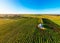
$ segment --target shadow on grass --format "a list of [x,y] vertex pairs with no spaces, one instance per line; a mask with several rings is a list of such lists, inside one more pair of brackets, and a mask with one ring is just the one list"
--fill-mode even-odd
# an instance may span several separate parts
[[44,25],[45,28],[54,29],[56,30],[54,31],[60,31],[60,26],[52,21],[48,19],[44,18],[42,18]]

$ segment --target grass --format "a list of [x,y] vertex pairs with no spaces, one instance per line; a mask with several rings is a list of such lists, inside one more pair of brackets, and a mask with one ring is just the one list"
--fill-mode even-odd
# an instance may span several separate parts
[[[33,18],[32,19],[28,18],[27,19],[23,18],[20,19],[12,20],[12,22],[10,22],[11,20],[8,21],[11,23],[7,23],[5,24],[5,22],[3,22],[4,24],[3,23],[0,27],[0,43],[27,43],[32,41],[32,36],[34,32],[34,30],[37,28],[35,27],[37,24],[37,19]],[[6,19],[5,21],[7,21]],[[33,21],[34,21],[34,22],[33,23]]]
[[[0,43],[60,43],[60,33],[56,32],[48,27],[48,28],[45,29],[47,30],[40,30],[40,29],[35,26],[37,26],[40,21],[41,23],[41,18],[44,17],[42,18],[47,18],[57,24],[60,25],[60,21],[59,23],[60,20],[59,19],[60,17],[57,18],[57,16],[38,16],[34,15],[36,16],[32,15],[34,16],[29,15],[31,16],[27,15],[28,17],[24,18],[12,19],[0,19]],[[23,16],[25,17],[25,15]]]

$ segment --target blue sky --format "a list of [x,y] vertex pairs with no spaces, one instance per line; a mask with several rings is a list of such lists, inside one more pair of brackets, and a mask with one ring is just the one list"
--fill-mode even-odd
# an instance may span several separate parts
[[11,14],[9,13],[16,14],[60,14],[60,0],[0,0],[0,13],[7,14]]

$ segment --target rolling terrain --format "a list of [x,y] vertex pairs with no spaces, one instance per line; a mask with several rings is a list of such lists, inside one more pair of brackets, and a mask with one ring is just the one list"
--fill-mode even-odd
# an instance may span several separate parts
[[[59,30],[59,32],[53,30],[55,30],[50,27],[50,24],[51,24],[52,27],[58,26],[56,27],[57,30],[60,29],[60,16],[48,16],[49,15],[45,16],[45,15],[41,16],[40,15],[39,16],[34,15],[32,16],[32,15],[29,16],[29,15],[24,15],[22,18],[17,18],[17,19],[16,18],[10,19],[9,18],[5,18],[6,19],[2,18],[0,19],[0,43],[60,43],[60,30]],[[44,28],[46,28],[46,30],[41,30],[41,29],[39,29],[37,26],[39,23],[41,23],[41,19],[45,26],[49,26]],[[42,20],[42,18],[48,19],[47,21],[45,20],[45,22]],[[48,22],[48,25],[46,25],[47,23],[45,23],[45,22]],[[48,20],[50,20],[48,21]],[[51,23],[49,24],[49,23]],[[59,27],[59,28],[58,27]]]

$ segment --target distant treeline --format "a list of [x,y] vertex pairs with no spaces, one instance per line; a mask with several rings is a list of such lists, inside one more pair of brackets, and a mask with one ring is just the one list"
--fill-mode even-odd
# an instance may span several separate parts
[[18,18],[23,16],[20,15],[14,15],[10,14],[12,15],[0,15],[0,18]]

